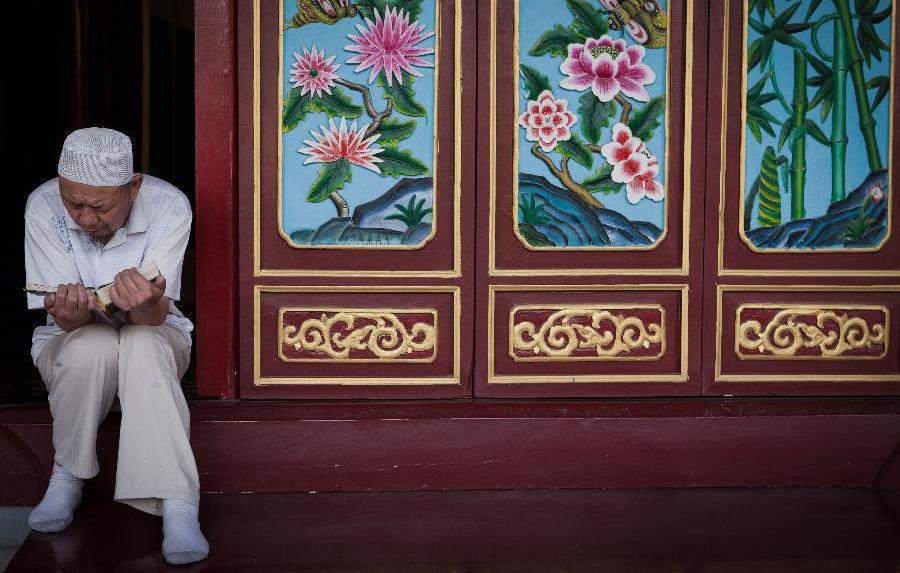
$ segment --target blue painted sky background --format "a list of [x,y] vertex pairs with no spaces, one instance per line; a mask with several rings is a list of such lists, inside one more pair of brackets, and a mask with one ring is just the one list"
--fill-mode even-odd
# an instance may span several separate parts
[[[302,164],[308,155],[298,153],[305,139],[315,140],[309,132],[320,125],[328,125],[328,119],[325,113],[310,114],[292,131],[283,135],[282,158],[283,229],[289,233],[302,228],[315,228],[336,215],[335,207],[329,199],[317,204],[306,201],[308,188],[315,179],[321,163]],[[371,85],[367,84],[370,68],[355,74],[356,64],[345,64],[346,60],[357,54],[344,50],[344,46],[353,43],[346,36],[351,33],[359,35],[356,24],[365,26],[363,18],[346,18],[333,25],[317,23],[285,30],[283,40],[283,76],[282,93],[285,98],[290,90],[290,69],[294,61],[293,52],[303,53],[303,47],[324,49],[326,58],[336,54],[335,63],[341,63],[337,73],[340,77],[369,86],[374,107],[378,110],[384,109],[385,101],[375,79]],[[434,68],[416,67],[424,76],[415,80],[413,87],[417,99],[429,112],[429,118],[410,118],[393,111],[390,118],[405,121],[414,119],[419,123],[416,132],[400,144],[400,148],[409,150],[433,172],[433,140]],[[351,211],[357,206],[378,197],[397,182],[399,178],[382,176],[360,166],[352,166],[352,182],[346,184],[341,193],[349,203]],[[426,26],[425,32],[435,31],[435,2],[424,0],[418,21]],[[297,13],[296,0],[283,0],[285,21],[289,21]],[[362,105],[362,96],[357,92],[340,87],[357,104]],[[434,36],[422,42],[417,46],[435,48]],[[367,113],[357,119],[358,128],[371,121]],[[434,62],[436,54],[422,56],[427,61]]]
[[[561,88],[559,82],[567,76],[559,70],[564,58],[547,54],[539,57],[529,56],[528,52],[540,35],[558,23],[568,26],[574,21],[563,0],[521,0],[519,12],[519,23],[520,61],[539,70],[549,78],[555,98],[567,98],[569,109],[577,114],[578,100],[583,92]],[[624,186],[619,194],[607,195],[600,193],[594,195],[607,206],[634,220],[648,221],[662,228],[664,224],[664,202],[656,202],[645,198],[635,205],[628,203]],[[547,166],[529,151],[533,143],[526,140],[525,130],[517,125],[519,152],[519,171],[527,173],[543,175],[554,184],[560,185]],[[646,50],[644,62],[656,72],[656,82],[645,86],[651,97],[665,94],[666,78],[666,48]],[[659,159],[660,169],[658,180],[665,185],[665,120],[647,143],[649,149]],[[580,181],[606,161],[601,154],[594,154],[594,167],[590,170],[574,162],[569,163],[570,171],[574,179]],[[612,125],[616,122],[610,121],[610,127],[602,129],[600,144],[608,142],[612,135]],[[527,98],[520,81],[519,112],[524,112],[527,104]],[[581,117],[573,127],[584,140],[580,125]],[[555,151],[550,154],[558,165],[561,155]],[[635,109],[644,104],[628,97]],[[625,33],[624,38],[628,44],[636,43]],[[619,38],[624,32],[613,32],[609,35]],[[667,11],[667,2],[663,0],[659,4]]]
[[[808,136],[806,143],[807,177],[805,193],[806,218],[815,218],[825,213],[831,198],[831,164],[830,149]],[[847,100],[846,127],[848,141],[846,155],[845,180],[848,192],[859,186],[869,174],[865,145],[859,129],[858,113],[852,80],[848,72],[846,87]],[[783,155],[790,159],[790,141],[779,152],[776,141],[782,125],[774,125],[775,139],[763,132],[762,143],[758,143],[750,131],[746,129],[745,192],[749,191],[758,175],[764,150],[769,144],[776,148],[776,155]],[[790,105],[793,92],[793,48],[776,42],[774,50],[776,74],[780,90]],[[883,165],[888,166],[890,93],[873,113],[876,124],[876,133]],[[873,59],[871,68],[864,66],[865,79],[890,74],[890,56],[882,52],[882,62]],[[833,49],[833,23],[827,23],[819,28],[817,35],[820,46],[830,56]],[[807,117],[819,125],[826,136],[830,136],[832,115],[822,122],[821,105],[808,112]],[[790,118],[787,112],[776,100],[764,107],[779,120]],[[835,11],[833,3],[823,1],[809,21],[814,21]],[[790,221],[790,191],[782,189],[782,222]],[[880,36],[890,46],[891,17],[875,27]],[[747,88],[752,87],[766,70],[761,65],[747,73]],[[803,0],[801,5],[790,22],[802,22],[811,1]],[[819,57],[813,49],[810,30],[795,35]],[[776,16],[795,3],[784,0],[775,0]],[[760,35],[750,27],[747,36],[748,48]],[[753,208],[751,228],[757,228],[758,200]],[[809,102],[814,97],[818,87],[809,87],[807,94]],[[880,0],[878,11],[890,6],[890,0]],[[807,71],[808,79],[819,74],[810,66]],[[876,90],[869,90],[869,102],[873,102]],[[767,13],[765,24],[770,24],[773,20]],[[772,92],[771,82],[763,92]],[[854,2],[849,2],[853,14]],[[757,18],[755,10],[751,17]]]

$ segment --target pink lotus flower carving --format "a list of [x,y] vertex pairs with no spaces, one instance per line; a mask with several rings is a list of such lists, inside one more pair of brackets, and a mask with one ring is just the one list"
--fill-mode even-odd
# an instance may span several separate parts
[[301,87],[301,96],[311,92],[313,96],[320,97],[323,91],[330,95],[331,93],[330,87],[335,85],[334,79],[336,76],[335,72],[342,65],[333,63],[335,56],[324,59],[324,51],[318,52],[314,44],[311,53],[306,47],[302,48],[304,52],[302,56],[294,51],[293,56],[295,60],[291,67],[290,76],[290,83],[293,88]]
[[336,127],[333,119],[329,120],[330,126],[320,126],[321,134],[312,129],[310,133],[317,141],[304,140],[305,148],[301,148],[298,152],[310,155],[303,164],[332,162],[344,158],[352,163],[380,174],[380,168],[375,164],[383,161],[375,155],[382,152],[382,148],[370,147],[382,134],[378,134],[362,139],[369,123],[358,129],[354,120],[348,131],[345,118],[341,118],[340,128]]
[[380,71],[384,70],[387,82],[390,87],[394,77],[401,85],[403,70],[419,78],[423,75],[412,66],[433,67],[433,63],[423,60],[420,56],[434,53],[434,48],[415,47],[417,44],[434,35],[434,31],[422,34],[426,26],[417,20],[410,24],[408,12],[394,8],[386,8],[383,20],[377,9],[374,10],[375,22],[365,19],[368,28],[356,24],[360,36],[348,33],[348,38],[356,43],[345,46],[346,50],[360,54],[347,59],[347,63],[357,64],[356,72],[371,68],[368,81],[370,85]]
[[519,116],[519,125],[526,130],[526,140],[538,142],[544,152],[552,151],[557,145],[559,141],[565,141],[571,138],[571,127],[577,120],[576,116],[571,112],[567,110],[567,101],[563,99],[555,99],[552,93],[548,90],[544,90],[539,95],[537,100],[528,102],[527,111]]
[[568,76],[560,81],[560,86],[567,89],[583,91],[590,87],[595,96],[601,101],[609,102],[620,92],[639,101],[649,101],[649,95],[644,86],[654,82],[656,78],[655,72],[647,65],[642,62],[646,52],[642,45],[626,45],[625,39],[614,39],[604,34],[600,39],[588,38],[584,44],[569,44],[568,49],[568,56],[559,69]]

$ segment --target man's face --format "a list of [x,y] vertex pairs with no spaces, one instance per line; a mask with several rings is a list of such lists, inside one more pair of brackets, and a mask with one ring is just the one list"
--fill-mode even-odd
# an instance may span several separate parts
[[60,195],[66,209],[74,221],[89,233],[92,239],[106,243],[119,228],[123,227],[128,217],[132,203],[137,197],[142,181],[142,174],[136,174],[130,183],[120,186],[92,186],[72,181],[60,176],[59,181]]

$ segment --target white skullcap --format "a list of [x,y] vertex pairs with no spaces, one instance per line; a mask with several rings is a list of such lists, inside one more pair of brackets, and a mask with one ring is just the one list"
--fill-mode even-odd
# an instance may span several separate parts
[[128,136],[113,129],[93,127],[77,130],[68,135],[63,145],[58,165],[58,174],[63,177],[72,181],[93,186],[119,186],[130,182],[133,177],[133,159],[131,142]]

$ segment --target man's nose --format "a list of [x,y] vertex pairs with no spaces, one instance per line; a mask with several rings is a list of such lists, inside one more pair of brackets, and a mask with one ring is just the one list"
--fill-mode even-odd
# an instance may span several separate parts
[[88,209],[84,209],[81,213],[78,223],[83,227],[90,228],[96,225],[97,220],[97,216],[92,210]]

